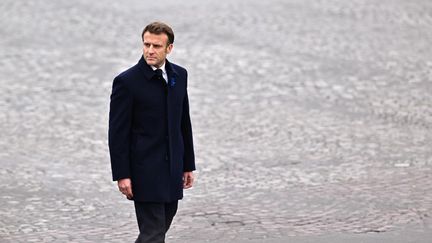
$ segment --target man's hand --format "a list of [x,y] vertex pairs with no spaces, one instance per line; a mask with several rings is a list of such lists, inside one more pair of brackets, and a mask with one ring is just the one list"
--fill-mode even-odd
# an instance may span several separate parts
[[186,189],[191,188],[193,186],[194,178],[193,172],[184,172],[183,177],[183,188]]
[[127,197],[127,199],[131,199],[133,198],[132,187],[131,180],[128,178],[124,178],[126,179],[122,179],[118,180],[118,185],[119,191]]

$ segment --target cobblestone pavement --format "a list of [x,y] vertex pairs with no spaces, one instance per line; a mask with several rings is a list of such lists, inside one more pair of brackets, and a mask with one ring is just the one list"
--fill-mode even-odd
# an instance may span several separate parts
[[0,5],[0,135],[0,242],[132,242],[137,234],[133,205],[122,197],[111,180],[107,143],[108,102],[113,76],[139,60],[141,51],[140,33],[144,25],[157,18],[173,25],[176,35],[175,49],[169,58],[189,69],[189,90],[198,166],[196,187],[187,191],[168,237],[170,242],[283,242],[291,236],[311,237],[333,233],[364,235],[397,232],[408,228],[431,233],[432,219],[432,94],[432,2],[428,0],[269,0],[265,1],[249,0],[131,1],[1,0]]

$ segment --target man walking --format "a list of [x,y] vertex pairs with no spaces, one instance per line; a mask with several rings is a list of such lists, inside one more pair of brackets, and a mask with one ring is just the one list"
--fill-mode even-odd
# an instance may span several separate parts
[[168,61],[165,57],[173,50],[174,34],[169,25],[159,22],[153,22],[145,27],[142,33],[143,47],[143,55],[138,63],[115,77],[113,83],[110,106],[109,123],[109,145],[113,180],[117,181],[119,190],[129,199],[134,201],[135,209],[140,233],[136,241],[140,243],[157,243],[165,241],[165,235],[177,211],[178,200],[183,197],[183,190],[192,187],[194,179],[193,172],[195,168],[193,143],[187,89],[187,71],[183,68]]

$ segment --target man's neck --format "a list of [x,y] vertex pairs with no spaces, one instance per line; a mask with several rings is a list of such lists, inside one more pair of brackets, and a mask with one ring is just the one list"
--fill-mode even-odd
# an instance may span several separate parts
[[165,62],[159,66],[151,66],[153,70],[159,69],[163,69],[161,70],[165,71],[165,66],[166,62]]

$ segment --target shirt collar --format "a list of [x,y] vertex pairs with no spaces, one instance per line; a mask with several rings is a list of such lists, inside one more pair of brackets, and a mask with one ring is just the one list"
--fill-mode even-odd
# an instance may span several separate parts
[[165,74],[166,76],[166,71],[165,66],[166,62],[164,62],[162,66],[158,68],[154,67],[155,66],[151,66],[152,70],[155,71],[157,69],[161,69],[164,76]]

